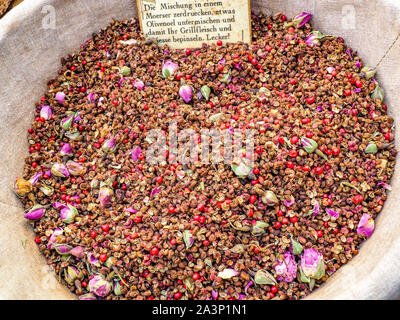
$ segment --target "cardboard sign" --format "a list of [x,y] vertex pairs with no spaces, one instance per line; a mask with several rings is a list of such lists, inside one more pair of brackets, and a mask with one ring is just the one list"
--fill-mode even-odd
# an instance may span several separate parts
[[151,38],[156,38],[160,45],[167,44],[172,48],[176,49],[201,47],[202,43],[214,43],[219,40],[226,42],[236,42],[240,41],[249,43],[251,40],[250,9],[250,0],[136,0],[141,29],[145,36]]

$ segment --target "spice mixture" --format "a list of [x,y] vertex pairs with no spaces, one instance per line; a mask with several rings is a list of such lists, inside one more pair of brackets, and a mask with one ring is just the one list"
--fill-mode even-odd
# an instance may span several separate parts
[[[23,178],[17,178],[15,188],[37,235],[35,241],[60,280],[81,299],[301,299],[325,282],[329,276],[358,253],[361,242],[373,232],[375,218],[382,209],[394,167],[396,151],[393,145],[393,119],[387,115],[382,90],[376,80],[374,68],[364,65],[356,53],[346,46],[342,38],[326,35],[312,29],[308,12],[289,20],[281,13],[271,16],[252,14],[252,44],[218,42],[195,49],[171,50],[166,46],[159,47],[154,39],[144,39],[136,20],[114,21],[81,46],[80,51],[61,60],[62,66],[56,78],[48,82],[48,90],[36,107],[36,117],[29,131],[29,150]],[[151,141],[145,134],[155,128],[167,131],[169,121],[175,121],[179,130],[190,128],[199,133],[202,128],[233,129],[254,129],[254,166],[250,168],[237,163],[225,164],[180,163],[166,152],[164,161],[157,165],[148,164],[145,155]]]

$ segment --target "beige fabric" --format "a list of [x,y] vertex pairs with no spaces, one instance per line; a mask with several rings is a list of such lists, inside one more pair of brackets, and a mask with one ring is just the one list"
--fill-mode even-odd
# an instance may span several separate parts
[[[135,2],[131,0],[26,0],[0,20],[0,299],[68,299],[73,298],[69,291],[56,281],[33,241],[33,233],[23,217],[21,206],[11,190],[16,176],[21,175],[27,150],[26,132],[33,117],[34,102],[39,100],[46,87],[46,82],[55,75],[60,65],[60,58],[76,48],[113,18],[126,18],[136,15]],[[398,103],[400,96],[399,84],[400,74],[400,42],[398,38],[400,31],[400,5],[397,0],[297,0],[252,0],[252,6],[255,11],[262,10],[268,13],[283,12],[289,16],[293,16],[302,10],[314,13],[313,23],[315,27],[326,33],[342,36],[352,48],[357,49],[366,63],[374,66],[378,64],[378,79],[385,90],[390,113],[398,122],[400,118]],[[391,193],[383,211],[376,221],[376,231],[362,247],[358,256],[340,270],[308,298],[318,299],[370,299],[397,298],[400,293],[400,218],[399,205],[400,197],[397,193],[400,189],[399,164],[397,164]],[[49,15],[53,12],[56,18],[55,29],[49,29]],[[348,20],[353,11],[355,18],[355,29],[347,29],[353,25]],[[397,133],[396,145],[399,150],[400,138]],[[21,244],[23,239],[27,239],[25,247]]]

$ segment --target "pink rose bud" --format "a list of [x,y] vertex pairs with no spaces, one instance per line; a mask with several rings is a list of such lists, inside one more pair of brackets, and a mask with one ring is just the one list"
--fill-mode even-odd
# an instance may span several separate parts
[[174,63],[170,61],[165,62],[165,64],[163,60],[162,67],[162,74],[164,78],[168,78],[175,73],[178,68],[178,64]]
[[188,85],[184,85],[180,87],[179,92],[180,97],[187,103],[189,103],[191,100],[193,96],[193,90],[191,86]]
[[48,105],[44,105],[46,106],[42,106],[40,113],[40,117],[45,118],[43,119],[49,120],[51,118],[52,114],[52,110],[50,106]]
[[59,236],[63,234],[63,229],[61,228],[56,228],[53,232],[49,239],[49,240],[47,244],[47,248],[49,249],[51,249],[55,246],[54,245],[58,244],[58,236]]
[[89,289],[91,293],[95,294],[97,296],[103,297],[107,296],[110,292],[112,288],[112,283],[108,281],[106,281],[102,275],[98,274],[94,274],[91,278],[88,285],[89,285]]
[[70,174],[74,176],[79,176],[83,175],[86,171],[86,169],[84,166],[77,162],[72,161],[68,161],[66,165],[67,168]]
[[60,209],[60,217],[63,222],[67,223],[71,223],[73,222],[75,217],[78,213],[77,209],[71,205],[67,204],[67,205],[57,202],[53,203],[53,205],[54,209]]
[[68,266],[67,269],[64,269],[64,278],[67,283],[71,285],[73,284],[76,279],[80,279],[84,276],[83,275],[82,271],[79,270],[73,266]]
[[65,99],[65,93],[63,92],[57,92],[55,96],[55,100],[56,100],[61,104],[63,104]]
[[45,211],[44,207],[40,205],[36,205],[30,209],[23,217],[29,220],[37,220],[44,216]]
[[303,255],[301,256],[301,260],[300,265],[301,271],[307,278],[320,279],[322,278],[325,273],[325,266],[323,260],[323,255],[316,250],[311,248],[307,248],[306,250],[305,248]]
[[111,204],[111,199],[114,193],[112,189],[108,186],[106,185],[102,185],[104,186],[101,186],[98,196],[98,197],[101,207],[106,207],[106,206]]
[[110,138],[112,139],[109,139],[104,142],[102,147],[103,151],[109,153],[113,153],[116,149],[116,139],[114,138]]
[[35,174],[30,178],[29,182],[32,184],[32,186],[36,185],[39,179],[43,176],[43,172],[39,172]]
[[293,26],[293,25],[299,28],[303,26],[307,23],[308,23],[312,16],[312,14],[311,13],[303,12],[302,13],[298,15],[293,18],[292,22],[289,23],[285,25],[286,27]]
[[365,235],[368,239],[371,236],[374,230],[374,221],[372,217],[368,214],[364,213],[361,218],[357,228],[357,233],[361,235]]
[[69,143],[65,143],[61,149],[60,152],[61,155],[64,156],[66,155],[70,157],[74,154],[73,153],[71,147]]
[[69,253],[74,256],[80,259],[82,259],[84,255],[84,252],[85,248],[81,246],[78,246],[71,249]]
[[288,251],[284,253],[284,260],[282,261],[278,261],[278,263],[275,267],[276,274],[278,275],[277,279],[280,281],[284,281],[288,283],[292,282],[296,277],[297,271],[297,264],[294,258],[294,257],[295,256]]
[[54,177],[55,176],[65,178],[70,176],[70,174],[67,168],[64,164],[54,163],[51,169],[51,172]]
[[144,90],[145,89],[145,85],[144,85],[143,81],[136,79],[133,84],[134,87],[140,90]]

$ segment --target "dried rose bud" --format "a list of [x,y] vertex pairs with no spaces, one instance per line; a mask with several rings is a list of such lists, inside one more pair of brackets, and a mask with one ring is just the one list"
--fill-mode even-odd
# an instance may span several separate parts
[[49,120],[51,118],[52,114],[52,110],[50,106],[48,105],[44,105],[46,106],[42,106],[40,113],[40,117],[45,118],[43,119]]
[[97,299],[93,294],[89,293],[82,295],[79,296],[79,300],[97,300]]
[[54,192],[54,188],[50,186],[43,184],[40,186],[40,190],[47,196],[51,196]]
[[268,205],[269,206],[274,206],[279,203],[279,201],[274,192],[268,190],[263,194],[262,199],[261,197],[263,203]]
[[17,196],[21,198],[26,196],[27,194],[31,192],[33,187],[31,182],[26,180],[22,178],[16,178],[16,181],[14,185],[14,192],[15,192]]
[[62,156],[66,156],[66,155],[70,157],[74,154],[73,153],[71,147],[69,143],[65,143],[62,148],[61,147],[60,153]]
[[56,100],[61,104],[63,104],[65,99],[65,93],[63,92],[57,92],[55,96],[55,100]]
[[290,252],[294,254],[295,255],[299,255],[303,251],[303,247],[298,241],[294,240],[292,235],[291,234],[290,248]]
[[113,287],[113,291],[115,295],[121,295],[121,285],[119,281],[114,281]]
[[278,263],[275,267],[276,274],[278,275],[277,279],[280,281],[284,281],[288,283],[292,282],[296,277],[297,271],[297,264],[295,260],[294,255],[292,254],[288,251],[287,250],[284,254],[284,261],[279,261],[278,259]]
[[376,81],[376,86],[374,90],[371,95],[371,98],[376,101],[377,100],[383,101],[384,99],[384,92],[382,88],[381,88],[377,82]]
[[99,261],[94,255],[92,252],[88,252],[87,255],[87,261],[92,265],[98,267],[100,266],[100,262]]
[[103,208],[110,204],[111,204],[111,199],[114,193],[112,188],[111,188],[107,185],[103,184],[100,188],[99,194],[98,195],[98,199],[100,203],[101,207],[103,207]]
[[253,225],[251,233],[256,236],[265,233],[265,229],[268,228],[269,224],[265,222],[261,221],[256,221]]
[[191,100],[193,96],[193,88],[190,86],[188,85],[184,85],[180,87],[179,92],[180,97],[187,103],[189,103]]
[[69,253],[74,256],[80,259],[83,258],[84,254],[84,252],[85,248],[81,246],[78,246],[71,249]]
[[308,248],[304,250],[302,257],[301,255],[300,269],[304,276],[314,279],[319,280],[324,276],[325,272],[325,268],[323,260],[323,255],[316,250],[311,248]]
[[35,186],[40,178],[43,176],[43,172],[38,172],[34,174],[29,180],[29,182],[33,185],[31,186]]
[[374,221],[371,215],[364,213],[361,218],[358,225],[357,229],[357,233],[361,235],[365,235],[368,239],[371,236],[374,230]]
[[223,79],[220,79],[220,82],[227,83],[231,82],[232,78],[231,73],[231,71],[230,71],[221,78]]
[[91,278],[88,285],[89,289],[90,292],[98,296],[103,297],[107,296],[111,290],[112,288],[112,284],[108,281],[105,280],[103,275],[99,274],[94,274]]
[[361,69],[361,75],[365,77],[368,80],[372,78],[376,75],[377,70],[374,68],[370,66],[366,66]]
[[61,203],[57,202],[55,202],[54,201],[53,206],[56,209],[60,209],[60,217],[63,222],[67,223],[71,223],[74,221],[75,217],[78,213],[77,209],[71,205],[69,204],[65,205]]
[[174,74],[178,68],[178,64],[174,63],[170,61],[165,62],[165,64],[163,60],[162,67],[162,75],[164,78],[168,78]]
[[59,177],[65,178],[70,176],[70,174],[67,168],[64,164],[56,163],[52,165],[51,171],[52,175]]
[[210,97],[211,90],[207,85],[203,85],[200,90],[202,96],[207,100],[209,100],[209,95]]
[[115,152],[116,148],[116,138],[111,138],[107,140],[103,143],[103,144],[102,148],[104,152],[111,153]]
[[56,228],[53,232],[48,241],[47,246],[48,249],[52,249],[54,246],[54,245],[58,244],[58,236],[62,235],[63,233],[63,228]]
[[143,81],[136,79],[133,84],[134,87],[140,90],[144,90],[145,89],[145,85]]
[[309,36],[305,39],[305,43],[309,45],[310,46],[319,46],[320,44],[320,40],[326,37],[325,35],[318,31],[312,31]]
[[24,216],[24,218],[31,220],[37,220],[44,216],[45,211],[44,207],[40,205],[34,205]]
[[183,235],[183,239],[187,249],[188,249],[193,245],[194,241],[194,240],[193,236],[189,230],[184,230]]
[[60,121],[60,125],[62,129],[67,130],[71,127],[75,117],[75,114],[72,114],[68,116],[64,119]]
[[312,14],[311,13],[303,12],[302,13],[298,15],[293,18],[292,22],[288,23],[285,24],[285,27],[295,26],[299,28],[303,26],[307,23],[308,23],[312,16]]
[[263,284],[272,285],[276,285],[277,283],[274,277],[267,271],[262,269],[257,271],[254,277],[254,282],[257,284]]
[[124,76],[126,76],[130,74],[131,73],[131,69],[127,66],[123,66],[120,70],[119,73]]
[[69,253],[72,248],[73,247],[67,244],[55,244],[54,247],[55,251],[59,254],[64,256],[69,255]]
[[315,151],[318,146],[317,142],[314,140],[309,138],[303,137],[301,137],[300,141],[301,141],[303,148],[307,153],[311,153]]
[[235,270],[230,268],[227,268],[222,271],[218,273],[218,277],[222,278],[223,279],[229,279],[233,277],[238,275],[239,273],[239,272]]
[[365,153],[376,154],[378,150],[377,145],[375,143],[371,142],[367,145],[367,146],[365,150]]
[[86,169],[84,166],[77,162],[72,161],[68,161],[66,165],[67,168],[70,174],[74,176],[79,176],[83,175],[86,171]]
[[64,268],[64,278],[67,283],[71,285],[73,284],[75,279],[80,279],[84,276],[83,275],[82,271],[81,271],[76,268],[72,266],[68,266],[65,270]]

